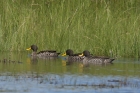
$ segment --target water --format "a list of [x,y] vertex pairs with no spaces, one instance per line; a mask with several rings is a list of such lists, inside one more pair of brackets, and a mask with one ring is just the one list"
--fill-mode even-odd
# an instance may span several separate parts
[[23,92],[30,93],[61,93],[63,92],[68,93],[91,93],[89,92],[100,93],[139,93],[140,89],[140,64],[139,60],[135,59],[117,59],[115,60],[113,65],[97,66],[92,65],[88,67],[83,67],[83,65],[82,64],[77,62],[71,63],[65,61],[64,58],[60,57],[57,59],[31,59],[27,52],[2,52],[0,58],[0,92],[4,92],[6,93],[10,92],[25,93]]

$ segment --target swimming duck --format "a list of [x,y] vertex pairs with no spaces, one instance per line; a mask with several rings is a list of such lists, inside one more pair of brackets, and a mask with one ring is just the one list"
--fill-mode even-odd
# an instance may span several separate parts
[[81,55],[82,55],[82,53],[78,53],[74,54],[73,51],[74,50],[68,49],[67,49],[65,53],[61,55],[64,56],[68,55],[68,56],[67,60],[70,61],[79,61],[83,60],[83,56],[78,56]]
[[31,55],[32,56],[45,57],[56,57],[61,53],[58,53],[54,50],[47,50],[41,51],[37,53],[38,47],[35,45],[31,45],[31,47],[26,49],[27,50],[32,50],[33,51]]
[[84,56],[83,63],[84,64],[94,64],[99,65],[108,64],[112,64],[113,60],[114,60],[116,59],[102,56],[92,56],[88,50],[83,51],[83,54],[78,56]]

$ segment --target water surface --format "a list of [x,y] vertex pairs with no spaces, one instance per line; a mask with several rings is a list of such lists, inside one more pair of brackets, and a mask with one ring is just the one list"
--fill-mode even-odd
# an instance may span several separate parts
[[107,93],[139,93],[140,89],[140,63],[138,59],[116,59],[112,65],[108,65],[100,66],[91,65],[88,67],[83,67],[82,63],[78,62],[67,62],[64,58],[60,57],[57,59],[51,59],[53,58],[45,59],[33,59],[30,57],[28,52],[1,52],[0,61],[0,92],[17,92],[38,93],[42,92],[57,93],[55,92],[63,93],[61,92],[70,93],[82,93],[80,92],[87,93],[91,92],[98,93],[102,93],[100,92]]

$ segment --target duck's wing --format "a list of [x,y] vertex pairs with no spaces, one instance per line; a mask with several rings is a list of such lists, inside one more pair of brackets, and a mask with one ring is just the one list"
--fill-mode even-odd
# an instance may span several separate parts
[[91,56],[94,58],[99,58],[106,59],[110,59],[110,57],[106,56]]
[[47,52],[52,53],[56,53],[56,50],[44,50],[37,53],[38,54]]
[[83,54],[81,53],[75,53],[77,54],[73,54],[73,56],[78,56]]
[[57,51],[55,50],[45,50],[45,52],[49,52],[54,53]]
[[112,63],[113,60],[114,62],[115,58],[111,58],[106,56],[92,56],[92,58],[95,58],[104,60],[108,62],[108,63]]

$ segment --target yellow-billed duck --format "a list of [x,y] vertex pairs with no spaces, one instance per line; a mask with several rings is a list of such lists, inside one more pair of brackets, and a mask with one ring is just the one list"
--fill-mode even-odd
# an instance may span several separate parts
[[65,53],[61,55],[64,56],[68,55],[68,56],[67,60],[70,61],[79,61],[83,60],[83,57],[78,55],[81,55],[83,53],[78,53],[74,54],[73,51],[74,50],[68,49],[67,49]]
[[41,51],[37,53],[38,47],[35,45],[31,45],[31,47],[26,49],[27,50],[32,50],[33,51],[31,55],[32,56],[45,57],[56,57],[61,53],[58,53],[54,50],[47,50]]
[[113,60],[114,60],[116,59],[102,56],[92,56],[88,50],[83,51],[83,54],[78,56],[84,56],[83,63],[86,64],[92,64],[101,65],[108,64],[112,64]]

